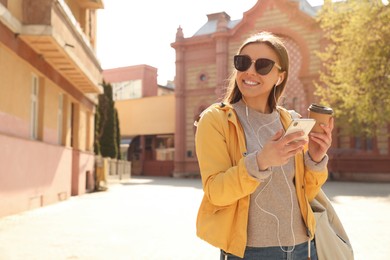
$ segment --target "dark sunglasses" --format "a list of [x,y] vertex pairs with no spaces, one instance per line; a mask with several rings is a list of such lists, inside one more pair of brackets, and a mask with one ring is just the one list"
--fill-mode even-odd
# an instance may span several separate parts
[[255,63],[255,68],[257,73],[261,75],[267,75],[272,69],[274,65],[281,71],[281,67],[272,60],[264,58],[256,59],[258,60],[253,60],[247,55],[235,55],[234,58],[234,65],[237,70],[243,72],[249,69],[252,63]]

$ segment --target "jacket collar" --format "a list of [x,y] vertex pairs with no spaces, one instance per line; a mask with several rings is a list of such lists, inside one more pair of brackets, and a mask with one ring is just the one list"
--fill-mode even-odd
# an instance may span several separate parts
[[[237,124],[237,117],[233,107],[230,103],[226,103],[222,102],[220,103],[216,103],[215,106],[216,108],[227,112],[228,118],[231,121],[236,124]],[[280,106],[275,107],[278,111],[279,112],[284,129],[287,129],[292,119],[291,113],[286,109]]]

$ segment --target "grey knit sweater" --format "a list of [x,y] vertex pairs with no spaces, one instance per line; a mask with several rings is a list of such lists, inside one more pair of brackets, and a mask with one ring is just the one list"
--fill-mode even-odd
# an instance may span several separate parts
[[[287,164],[263,171],[259,171],[256,159],[256,154],[275,133],[282,128],[279,114],[276,110],[269,114],[263,114],[249,108],[247,113],[245,104],[242,100],[232,105],[242,125],[245,133],[247,148],[247,155],[244,160],[249,173],[262,182],[255,192],[251,195],[249,211],[248,234],[247,246],[255,247],[284,246],[290,246],[302,243],[308,239],[304,222],[301,215],[296,195],[295,187],[293,182],[295,173],[295,164],[292,157]],[[327,162],[327,158],[318,164],[314,163],[305,153],[305,163],[311,164],[310,167],[321,168],[326,167]]]

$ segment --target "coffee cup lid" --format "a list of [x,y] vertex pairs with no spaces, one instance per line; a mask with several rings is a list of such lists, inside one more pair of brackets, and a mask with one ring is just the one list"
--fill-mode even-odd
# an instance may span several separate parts
[[308,109],[310,111],[323,114],[328,114],[332,115],[333,113],[333,109],[329,107],[328,107],[313,103],[313,104],[310,105]]

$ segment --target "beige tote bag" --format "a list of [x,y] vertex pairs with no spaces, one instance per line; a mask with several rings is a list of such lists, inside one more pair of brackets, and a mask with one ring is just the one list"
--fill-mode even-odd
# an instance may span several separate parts
[[[322,189],[310,204],[314,213],[316,221],[316,225],[315,242],[317,254],[319,260],[353,260],[354,258],[353,250],[348,237],[340,220],[330,201]],[[301,118],[300,114],[293,110],[288,110],[292,118]]]
[[314,200],[310,203],[316,219],[316,225],[315,241],[318,258],[320,260],[353,260],[354,258],[353,250],[348,237],[339,218],[330,201],[322,189],[321,190]]

